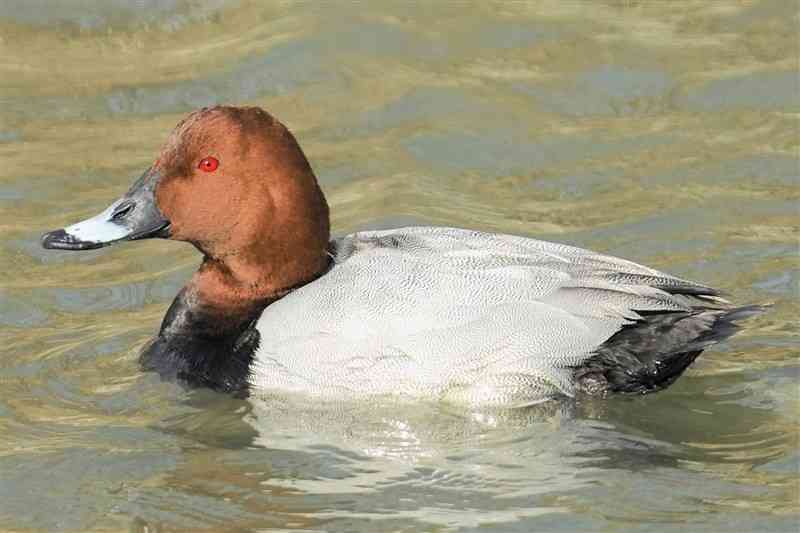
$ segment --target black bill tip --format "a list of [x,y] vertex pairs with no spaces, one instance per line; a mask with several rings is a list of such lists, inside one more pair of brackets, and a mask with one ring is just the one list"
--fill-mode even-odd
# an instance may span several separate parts
[[59,229],[44,234],[41,238],[41,244],[43,248],[48,249],[75,250],[89,250],[103,247],[105,243],[99,242],[92,242],[82,241],[69,234],[63,229]]

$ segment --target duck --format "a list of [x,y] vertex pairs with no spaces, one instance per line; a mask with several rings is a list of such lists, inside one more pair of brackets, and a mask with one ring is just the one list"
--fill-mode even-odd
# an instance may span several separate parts
[[286,126],[260,107],[213,106],[191,112],[172,131],[155,160],[125,194],[98,215],[41,236],[45,249],[88,250],[128,241],[161,238],[191,243],[203,256],[201,265],[170,304],[157,335],[140,352],[141,369],[191,388],[201,387],[238,396],[297,393],[323,401],[373,401],[380,397],[441,402],[479,407],[520,407],[579,398],[646,394],[666,388],[706,349],[731,336],[739,327],[735,322],[761,312],[764,306],[733,306],[718,290],[623,259],[572,246],[525,237],[449,227],[412,227],[358,232],[331,239],[328,205],[313,170],[296,139]]

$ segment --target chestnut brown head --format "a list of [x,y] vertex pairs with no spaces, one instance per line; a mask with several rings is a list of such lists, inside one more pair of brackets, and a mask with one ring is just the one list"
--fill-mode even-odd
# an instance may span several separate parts
[[323,250],[327,246],[329,233],[327,207],[312,170],[296,140],[286,127],[260,108],[215,107],[194,112],[178,125],[170,136],[153,168],[161,177],[155,191],[155,198],[160,210],[171,223],[171,238],[191,242],[210,257],[221,258],[231,254],[255,253],[266,254],[265,247],[273,246],[279,248],[315,244]]
[[121,241],[159,237],[191,242],[211,260],[231,268],[250,268],[268,275],[271,271],[295,269],[297,277],[318,271],[325,262],[329,236],[328,207],[311,168],[294,137],[285,126],[260,108],[219,106],[195,111],[176,126],[153,164],[123,197],[97,216],[42,236],[43,247],[75,250],[97,248]]

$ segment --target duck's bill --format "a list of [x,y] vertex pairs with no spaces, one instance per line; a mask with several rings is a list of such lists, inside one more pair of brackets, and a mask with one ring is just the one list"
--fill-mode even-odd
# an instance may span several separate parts
[[158,173],[150,169],[137,180],[126,194],[98,215],[63,228],[42,235],[42,247],[49,249],[76,250],[86,250],[100,248],[117,242],[159,237],[164,238],[169,237],[170,222],[163,215],[156,204],[154,191],[160,177]]

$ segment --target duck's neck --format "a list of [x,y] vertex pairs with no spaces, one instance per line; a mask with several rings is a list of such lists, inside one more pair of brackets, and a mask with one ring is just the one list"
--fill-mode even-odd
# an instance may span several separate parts
[[295,265],[273,266],[255,264],[239,255],[220,259],[206,256],[202,265],[172,303],[163,321],[158,337],[143,351],[140,361],[144,370],[156,371],[165,379],[178,380],[191,386],[208,387],[218,391],[245,394],[253,356],[261,341],[255,323],[264,309],[296,288],[314,280],[327,270],[330,260],[327,251],[310,265],[307,261],[301,269]]
[[317,278],[325,271],[331,259],[325,249],[302,261],[290,261],[272,262],[255,260],[244,254],[227,255],[221,258],[206,256],[202,264],[186,287],[196,293],[199,304],[225,315],[246,315],[255,310],[261,310],[270,303],[282,297],[292,290]]

